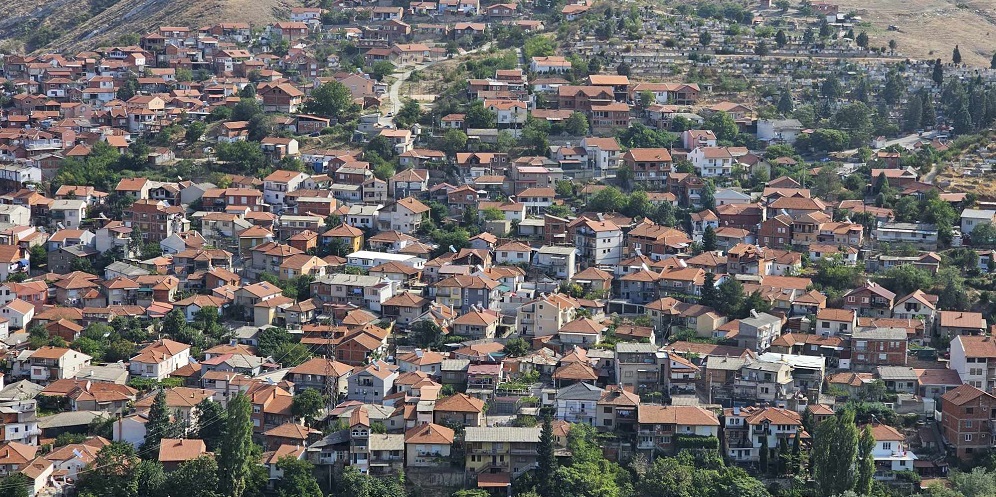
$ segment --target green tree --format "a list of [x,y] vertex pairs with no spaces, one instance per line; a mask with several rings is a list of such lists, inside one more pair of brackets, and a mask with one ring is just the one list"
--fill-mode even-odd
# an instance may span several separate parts
[[943,72],[943,66],[940,59],[936,59],[932,71],[932,79],[936,85],[941,85],[944,79]]
[[876,441],[871,430],[871,425],[866,425],[860,435],[858,443],[857,459],[857,472],[854,491],[861,495],[870,495],[872,490],[872,486],[875,469],[875,463],[873,453]]
[[385,77],[394,73],[395,67],[393,63],[385,60],[381,60],[376,62],[371,66],[370,75],[378,81],[382,81]]
[[252,467],[258,463],[252,459],[253,445],[252,439],[253,425],[251,418],[252,412],[252,407],[248,398],[243,393],[238,393],[229,400],[227,407],[227,420],[218,458],[219,480],[219,490],[224,495],[232,497],[242,497],[246,490],[248,480],[252,472]]
[[707,46],[711,43],[712,35],[707,31],[704,30],[699,32],[698,39],[699,43],[703,46]]
[[728,277],[718,286],[716,306],[714,307],[720,314],[730,316],[736,314],[741,309],[744,298],[744,292],[742,283],[734,277]]
[[587,135],[589,128],[589,124],[587,119],[583,113],[577,112],[573,112],[564,123],[564,128],[567,133],[574,136],[583,136]]
[[293,397],[291,408],[291,412],[296,416],[304,419],[311,423],[315,417],[326,406],[326,400],[322,394],[317,390],[313,388],[306,388],[304,391],[297,394]]
[[823,81],[820,91],[822,97],[828,100],[837,100],[843,93],[843,88],[836,74],[832,73]]
[[278,464],[283,473],[282,477],[275,484],[278,497],[323,497],[323,494],[313,473],[313,466],[311,462],[291,456],[284,456],[278,460]]
[[554,452],[554,441],[551,416],[548,414],[543,417],[543,423],[537,453],[537,473],[539,476],[537,488],[537,493],[542,497],[551,497],[553,494],[553,490],[550,485],[550,479],[543,475],[552,475],[557,469],[557,464]]
[[793,112],[794,106],[791,93],[788,89],[785,89],[781,92],[777,106],[778,112],[784,116],[789,116]]
[[882,274],[882,284],[898,296],[904,296],[909,294],[918,289],[928,289],[932,287],[934,283],[932,273],[911,264],[902,264],[902,265],[891,267]]
[[34,483],[29,477],[20,472],[16,472],[0,479],[0,497],[29,497],[33,494],[29,489],[33,490]]
[[783,48],[787,44],[788,40],[787,36],[784,30],[780,30],[776,33],[775,40],[776,44],[779,48]]
[[449,129],[444,134],[439,143],[439,148],[451,157],[455,157],[455,154],[466,149],[468,138],[467,134],[461,130],[457,129]]
[[550,123],[544,119],[536,119],[530,116],[521,131],[520,140],[520,145],[528,150],[526,152],[541,155],[547,155],[549,147],[549,141],[548,139],[551,127]]
[[855,40],[856,43],[859,47],[867,49],[869,44],[869,38],[866,32],[862,31],[857,36]]
[[984,467],[977,467],[968,472],[953,471],[950,477],[951,482],[955,490],[965,497],[983,497],[996,495],[996,480],[991,473],[988,473]]
[[255,116],[263,113],[264,111],[260,102],[254,98],[241,98],[238,104],[233,109],[231,118],[236,121],[248,121]]
[[534,57],[541,57],[553,55],[555,51],[556,47],[552,39],[543,35],[535,35],[527,38],[522,50],[524,57],[528,60]]
[[149,412],[149,416],[146,425],[146,433],[145,438],[140,450],[142,454],[148,457],[157,457],[160,443],[162,438],[171,438],[175,433],[175,427],[170,418],[170,411],[166,402],[166,394],[165,389],[160,388],[156,394]]
[[114,442],[100,449],[87,471],[82,471],[77,487],[80,496],[107,497],[140,497],[138,475],[133,469],[139,465],[140,459],[136,456],[134,447],[130,444],[125,442]]
[[715,191],[716,191],[714,183],[710,180],[706,180],[704,185],[700,193],[700,202],[703,208],[711,210],[711,209],[715,208]]
[[769,466],[770,448],[767,434],[762,434],[760,437],[761,445],[759,449],[759,471],[763,474],[767,474],[770,470]]
[[858,431],[854,423],[854,412],[848,409],[843,412],[822,422],[816,430],[814,438],[812,459],[814,476],[816,483],[817,495],[824,497],[839,495],[853,488],[855,476],[853,470],[858,450]]
[[219,403],[207,398],[196,405],[197,421],[194,431],[196,433],[196,437],[204,441],[208,451],[214,452],[220,447],[227,413],[224,407]]
[[723,140],[732,141],[739,133],[739,127],[734,119],[726,112],[720,111],[712,114],[703,122],[703,128],[714,131],[718,140]]
[[186,497],[221,497],[217,490],[219,481],[218,470],[218,464],[212,456],[201,456],[195,459],[182,463],[177,469],[169,474],[167,478],[170,495],[178,495]]
[[475,100],[465,113],[465,123],[468,129],[494,129],[497,125],[497,114],[493,111],[485,107],[482,100]]
[[717,304],[717,289],[715,283],[715,275],[710,271],[705,274],[700,297],[699,303],[704,306],[711,307],[715,309]]
[[398,128],[410,128],[411,126],[419,121],[422,115],[422,110],[419,102],[412,99],[407,99],[394,117],[394,121]]
[[717,242],[716,237],[716,233],[714,229],[710,224],[705,229],[702,238],[702,249],[705,251],[715,251]]
[[516,337],[508,340],[505,345],[503,351],[507,357],[520,357],[528,353],[530,349],[529,343],[521,337]]
[[206,130],[206,124],[202,121],[193,121],[188,124],[185,133],[185,140],[189,145],[199,140]]
[[358,110],[352,99],[352,95],[347,87],[338,81],[329,81],[314,89],[305,104],[305,111],[312,114],[333,118],[340,122],[348,121],[354,113]]
[[996,54],[995,52],[991,60],[991,69],[996,69]]
[[648,217],[653,211],[653,207],[646,192],[642,191],[636,191],[631,194],[623,211],[627,216],[634,217]]
[[961,64],[962,60],[962,57],[960,53],[959,47],[960,46],[956,45],[953,50],[952,57],[952,62],[955,64]]
[[593,212],[619,212],[628,205],[628,198],[617,188],[610,186],[595,193],[588,202],[587,209]]
[[303,363],[310,359],[312,355],[308,347],[300,343],[294,342],[286,342],[278,345],[273,357],[279,358],[281,366],[288,367],[293,367]]
[[916,96],[912,96],[909,100],[903,116],[903,130],[908,132],[913,131],[919,128],[921,123],[923,111],[921,99]]
[[431,320],[423,320],[410,325],[408,333],[408,340],[410,344],[421,348],[430,349],[439,349],[443,344],[443,330]]

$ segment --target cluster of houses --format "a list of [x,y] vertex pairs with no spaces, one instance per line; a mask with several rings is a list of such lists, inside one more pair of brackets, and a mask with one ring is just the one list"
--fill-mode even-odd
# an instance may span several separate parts
[[[736,463],[755,464],[787,442],[810,445],[815,428],[847,400],[877,397],[898,413],[936,420],[925,427],[871,422],[877,478],[888,481],[908,470],[930,477],[946,473],[945,450],[966,462],[994,445],[996,350],[992,326],[981,312],[943,308],[937,296],[918,290],[899,296],[871,278],[832,300],[814,287],[810,264],[830,258],[873,275],[906,264],[934,274],[943,264],[936,225],[896,222],[893,210],[856,200],[827,202],[793,177],[775,177],[757,191],[712,185],[797,164],[795,159],[724,144],[704,124],[710,116],[726,115],[763,145],[789,144],[808,131],[796,119],[764,120],[744,103],[709,100],[698,83],[648,83],[617,74],[594,74],[569,82],[573,63],[559,55],[537,56],[487,78],[467,80],[467,96],[495,115],[493,128],[473,129],[462,112],[438,116],[438,129],[461,129],[470,138],[465,149],[449,153],[432,148],[421,128],[397,129],[374,111],[387,101],[388,85],[365,73],[338,71],[338,53],[320,61],[313,46],[320,34],[354,42],[365,61],[416,67],[448,56],[441,39],[473,38],[503,24],[541,32],[525,7],[510,2],[482,7],[476,0],[413,1],[409,7],[344,6],[341,13],[300,7],[256,36],[247,24],[224,23],[197,29],[161,26],[132,46],[103,48],[75,55],[5,56],[2,75],[15,90],[0,121],[0,338],[8,366],[0,381],[0,476],[20,471],[34,481],[33,492],[66,488],[111,440],[142,447],[155,392],[135,387],[169,381],[165,403],[183,426],[195,427],[202,400],[221,403],[242,392],[252,403],[253,434],[272,482],[282,477],[276,461],[290,455],[326,468],[355,467],[367,475],[397,472],[431,482],[503,490],[537,464],[541,413],[552,412],[556,445],[565,450],[571,424],[585,423],[611,435],[617,456],[674,454],[685,448],[714,447]],[[304,170],[272,169],[263,177],[228,175],[224,188],[203,179],[122,178],[108,192],[91,185],[48,185],[66,160],[87,158],[99,143],[127,152],[137,140],[238,104],[249,92],[284,134],[262,138],[258,145],[269,160],[300,159]],[[226,340],[196,353],[189,344],[152,334],[127,361],[104,363],[73,346],[91,325],[126,319],[150,330],[173,312],[191,323],[217,312]],[[383,136],[396,155],[398,172],[378,179],[361,149],[315,149],[306,140],[337,122],[303,112],[310,92],[328,81],[342,82],[359,108],[358,142]],[[945,193],[902,163],[900,152],[878,150],[868,189],[882,178],[902,195],[922,198],[935,192],[962,213],[951,244],[971,243],[973,230],[996,221],[996,210],[965,208],[966,194]],[[625,170],[652,206],[688,210],[688,222],[670,226],[613,212],[586,212],[572,207],[595,196]],[[562,125],[578,112],[586,117],[591,131],[534,156],[494,151],[501,131],[518,137],[530,118]],[[672,148],[623,147],[616,133],[639,122],[664,130],[680,117],[692,125]],[[159,444],[158,460],[169,470],[210,452],[192,431]],[[259,353],[261,335],[275,327],[287,330],[311,355],[301,363]],[[476,214],[481,229],[460,246],[440,246],[423,227]],[[736,281],[765,308],[723,313],[705,299],[728,281]],[[44,453],[41,448],[63,433],[83,433],[98,418],[116,418],[110,438],[94,437]],[[222,120],[204,139],[218,145],[250,140],[250,121]],[[314,424],[292,413],[293,398],[311,388],[329,398]],[[408,343],[412,334],[437,329],[446,337],[428,348]],[[167,165],[177,158],[169,147],[149,150],[149,166]],[[996,251],[978,251],[975,268],[985,274],[996,269]],[[562,8],[568,22],[586,14],[591,6],[580,2]],[[112,199],[128,199],[117,220],[102,216]],[[67,346],[31,346],[41,330]],[[342,13],[358,22],[330,29],[326,17]],[[285,55],[245,48],[251,40],[269,48],[288,44]],[[948,340],[951,351],[943,362],[929,345]],[[944,142],[924,139],[910,146],[944,150]],[[557,185],[575,180],[578,195],[565,196]],[[917,255],[890,255],[889,247],[909,245]]]

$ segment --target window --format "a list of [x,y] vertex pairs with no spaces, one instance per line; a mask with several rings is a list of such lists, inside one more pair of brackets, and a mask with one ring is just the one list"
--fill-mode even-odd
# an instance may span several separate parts
[[883,442],[882,444],[882,448],[885,450],[891,450],[891,442]]
[[967,442],[971,442],[973,437],[973,435],[971,434],[965,434],[964,437],[964,441]]

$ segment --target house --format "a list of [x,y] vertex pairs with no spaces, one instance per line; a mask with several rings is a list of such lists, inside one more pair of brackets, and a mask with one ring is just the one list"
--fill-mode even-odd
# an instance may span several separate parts
[[938,231],[935,225],[924,223],[906,223],[890,222],[888,223],[880,223],[871,233],[872,239],[880,243],[886,243],[898,245],[907,243],[919,248],[927,250],[932,250],[936,249],[938,241]]
[[450,453],[454,440],[454,430],[445,426],[432,423],[425,423],[405,431],[405,467],[444,467],[449,465]]
[[992,225],[996,219],[996,210],[964,209],[961,214],[961,232],[970,238],[973,231],[979,226],[984,224],[988,224]]
[[279,112],[292,114],[298,112],[304,101],[304,92],[293,85],[289,83],[262,82],[257,85],[257,96],[262,99],[263,107],[266,112]]
[[637,416],[637,449],[652,453],[675,454],[682,445],[682,440],[703,441],[714,438],[716,447],[720,447],[718,437],[720,422],[715,414],[701,407],[693,406],[639,404]]
[[598,410],[598,402],[606,391],[591,384],[583,382],[578,382],[559,389],[556,394],[556,418],[570,423],[580,423],[595,427]]
[[295,171],[277,170],[264,178],[263,198],[264,202],[271,205],[280,206],[284,205],[287,194],[300,189],[308,176],[304,173]]
[[35,314],[35,306],[19,298],[15,298],[7,303],[0,312],[3,318],[8,321],[8,327],[17,330],[27,330],[29,325]]
[[454,333],[459,336],[463,336],[472,339],[487,339],[495,337],[497,328],[501,318],[497,311],[486,309],[471,309],[470,311],[457,317],[451,324]]
[[703,178],[714,177],[727,177],[731,175],[735,160],[727,148],[723,147],[697,147],[687,154],[688,159],[693,165],[697,173]]
[[917,319],[923,321],[926,329],[933,329],[938,312],[937,313],[936,305],[938,297],[935,295],[928,295],[921,290],[917,290],[896,300],[893,310],[892,318],[905,319]]
[[467,313],[474,309],[493,309],[499,299],[499,282],[480,276],[457,275],[446,278],[435,284],[435,300],[438,304],[455,309],[462,313]]
[[949,368],[957,372],[962,382],[989,391],[996,391],[996,339],[987,336],[971,335],[955,335],[950,343],[950,359]]
[[[391,197],[397,199],[403,199],[415,195],[419,195],[428,190],[428,185],[429,171],[426,169],[418,169],[410,168],[402,171],[391,177],[388,182]],[[418,150],[413,150],[405,153],[408,154],[416,152]]]
[[891,479],[895,478],[893,473],[903,471],[915,471],[913,467],[914,461],[918,459],[916,455],[910,451],[904,435],[896,429],[888,425],[879,423],[872,423],[869,427],[876,444],[871,453],[875,461],[876,470],[875,477],[879,479]]
[[495,486],[507,485],[515,478],[536,466],[536,462],[541,431],[541,427],[467,427],[465,431],[465,466],[468,473],[477,476],[479,486],[482,482],[486,485]]
[[485,401],[459,392],[452,395],[436,401],[433,411],[434,423],[439,424],[444,424],[455,423],[458,425],[468,427],[479,427],[486,426],[484,420],[484,409]]
[[872,328],[852,331],[851,342],[851,368],[856,371],[869,371],[878,366],[896,366],[905,365],[907,360],[907,331],[902,328]]
[[673,162],[670,152],[664,148],[634,148],[626,152],[622,158],[623,163],[633,172],[633,177],[635,182],[646,187],[649,191],[662,190],[667,181],[667,176],[672,170]]
[[175,371],[189,363],[190,353],[190,346],[182,343],[167,339],[161,339],[141,349],[136,356],[131,358],[129,365],[129,371],[132,376],[161,380],[167,377]]
[[533,56],[530,62],[530,71],[537,74],[558,74],[568,72],[572,69],[571,62],[562,56],[543,56],[545,57]]
[[724,409],[724,431],[729,458],[738,462],[759,462],[762,446],[773,452],[769,456],[774,458],[782,439],[791,442],[794,437],[803,435],[802,418],[798,412],[776,407],[735,407]]
[[365,367],[357,367],[349,377],[347,399],[368,403],[381,404],[383,400],[394,389],[394,382],[398,375],[397,367],[380,361],[376,361]]
[[209,454],[203,440],[195,439],[181,439],[163,438],[159,444],[159,449],[158,460],[163,466],[165,470],[170,471],[178,469],[181,464]]
[[781,335],[783,321],[782,318],[763,312],[759,313],[752,311],[750,317],[739,320],[739,324],[738,333],[735,338],[738,346],[760,353],[767,351],[770,347],[773,340]]
[[424,218],[430,210],[429,207],[413,197],[407,197],[389,204],[378,211],[378,217],[377,221],[379,229],[384,230],[395,230],[404,233],[412,233],[417,231],[421,225]]
[[963,461],[973,460],[978,452],[984,453],[989,450],[993,443],[994,434],[991,414],[996,411],[996,397],[972,385],[964,384],[940,396],[941,433],[946,443],[953,447],[957,458]]
[[952,337],[960,335],[984,335],[988,329],[987,323],[982,314],[978,312],[958,311],[939,311],[939,315],[937,332],[941,336],[948,337]]
[[857,316],[854,310],[847,309],[825,308],[819,310],[816,315],[816,328],[815,332],[825,337],[829,337],[844,334],[849,334],[857,327]]
[[862,286],[846,293],[843,297],[845,309],[854,310],[859,317],[888,317],[892,315],[893,311],[895,295],[894,293],[873,282],[869,281]]
[[595,266],[605,266],[610,267],[618,264],[622,259],[623,238],[622,229],[610,220],[593,220],[586,218],[580,218],[578,224],[574,225],[575,234],[574,241],[581,258],[581,262],[584,267]]
[[945,368],[935,368],[931,369],[914,369],[917,376],[917,394],[926,399],[932,399],[936,401],[943,394],[963,384],[963,383],[957,370]]
[[92,357],[81,352],[65,348],[48,346],[32,351],[27,351],[22,354],[25,359],[22,363],[22,356],[18,356],[14,368],[14,376],[24,376],[36,383],[46,383],[50,381],[67,378],[73,378],[84,368],[90,365]]

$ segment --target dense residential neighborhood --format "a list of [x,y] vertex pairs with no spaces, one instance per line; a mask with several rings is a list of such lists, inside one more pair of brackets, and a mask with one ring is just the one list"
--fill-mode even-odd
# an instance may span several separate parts
[[856,13],[823,1],[667,5],[579,1],[481,4],[476,0],[370,2],[325,0],[269,25],[164,26],[86,51],[3,55],[0,124],[0,493],[22,496],[459,496],[982,496],[996,490],[996,199],[992,126],[996,118],[996,69],[963,65],[957,45],[945,59],[913,61]]

